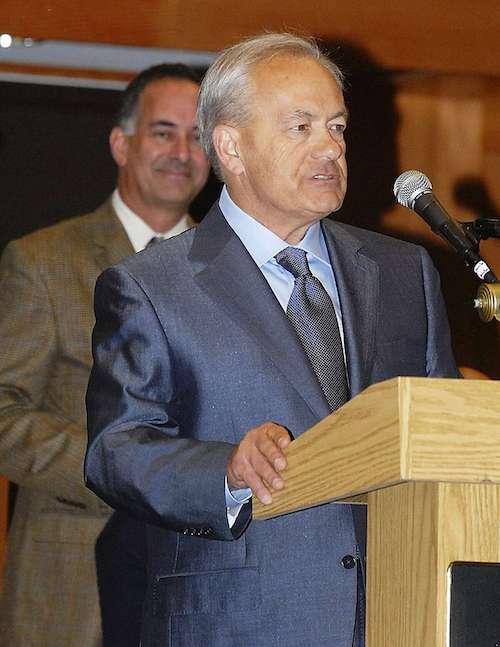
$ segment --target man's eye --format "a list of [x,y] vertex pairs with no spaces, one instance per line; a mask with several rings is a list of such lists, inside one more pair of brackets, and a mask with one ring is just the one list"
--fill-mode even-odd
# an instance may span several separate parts
[[154,137],[163,140],[168,140],[172,139],[173,135],[170,131],[156,131],[152,133]]
[[332,124],[329,129],[337,133],[342,133],[344,132],[346,128],[346,124],[342,123],[338,123],[336,124]]
[[309,128],[309,124],[305,123],[301,123],[303,124],[296,124],[298,125],[294,126],[294,130],[298,131],[299,132],[304,132],[308,130]]

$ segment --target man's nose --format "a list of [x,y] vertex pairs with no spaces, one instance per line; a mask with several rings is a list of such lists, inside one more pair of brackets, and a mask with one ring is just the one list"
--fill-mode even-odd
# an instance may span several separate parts
[[342,133],[337,133],[333,132],[329,129],[326,128],[319,133],[318,133],[313,152],[313,157],[320,159],[327,159],[332,161],[336,161],[345,154],[345,142]]
[[179,134],[175,139],[172,151],[172,155],[176,158],[183,162],[189,161],[191,154],[191,150],[189,138],[185,135]]

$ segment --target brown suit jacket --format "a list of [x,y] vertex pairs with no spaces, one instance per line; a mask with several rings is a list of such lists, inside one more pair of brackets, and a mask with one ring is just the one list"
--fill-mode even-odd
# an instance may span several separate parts
[[111,510],[84,486],[82,464],[86,446],[84,397],[91,365],[91,333],[93,326],[93,293],[96,276],[107,267],[134,252],[109,200],[93,213],[64,221],[10,243],[3,254],[0,266],[0,473],[20,485],[9,536],[3,597],[0,609],[0,643],[14,647],[95,647],[101,644],[100,620],[94,561],[95,541]]

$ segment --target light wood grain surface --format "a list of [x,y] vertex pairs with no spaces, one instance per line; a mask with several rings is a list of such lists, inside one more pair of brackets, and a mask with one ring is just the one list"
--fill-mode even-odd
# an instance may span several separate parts
[[267,507],[254,500],[254,519],[263,519],[330,501],[347,498],[409,480],[463,482],[500,482],[500,382],[488,380],[481,381],[400,377],[372,386],[309,430],[292,443],[286,452],[289,466],[284,474],[286,485],[284,490],[273,493],[273,503]]
[[367,615],[367,647],[445,647],[447,643],[448,619],[448,568],[454,561],[500,562],[500,486],[496,484],[461,483],[421,483],[411,482],[371,493],[368,498]]
[[24,37],[76,41],[204,50],[217,50],[244,37],[267,30],[288,30],[322,37],[327,41],[346,40],[364,48],[384,65],[398,69],[438,70],[491,74],[500,73],[499,38],[500,6],[497,0],[483,0],[475,7],[465,0],[422,0],[418,3],[407,0],[389,0],[374,2],[354,2],[350,0],[322,0],[306,5],[300,0],[277,1],[255,0],[247,5],[223,0],[204,2],[197,0],[123,0],[109,3],[89,0],[76,6],[66,0],[3,0],[0,4],[1,31]]

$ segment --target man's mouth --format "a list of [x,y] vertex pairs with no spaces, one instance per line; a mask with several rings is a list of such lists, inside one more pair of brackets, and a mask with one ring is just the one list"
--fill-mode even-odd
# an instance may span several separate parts
[[191,176],[190,172],[186,169],[182,170],[169,168],[160,168],[156,170],[172,178],[189,179]]
[[191,173],[189,166],[185,165],[177,164],[171,164],[166,166],[162,165],[156,167],[156,170],[163,173],[175,176],[184,177],[190,177]]

